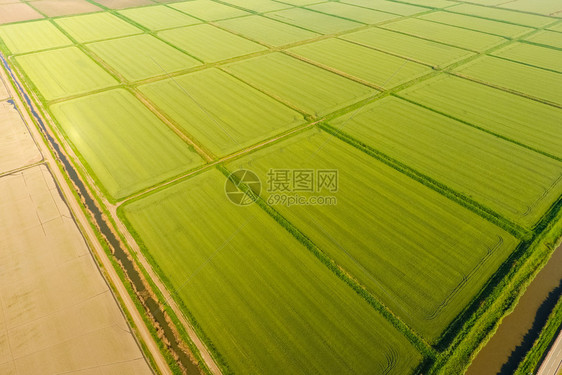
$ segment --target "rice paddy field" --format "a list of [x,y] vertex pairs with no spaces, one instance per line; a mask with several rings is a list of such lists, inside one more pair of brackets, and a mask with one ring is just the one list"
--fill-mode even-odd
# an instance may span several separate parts
[[[200,360],[201,373],[253,374],[440,374],[463,373],[509,306],[503,296],[515,296],[520,284],[510,283],[514,275],[533,276],[524,266],[547,227],[551,229],[562,205],[562,4],[552,0],[480,1],[444,0],[240,0],[136,1],[108,0],[24,1],[0,2],[0,52],[37,115],[47,120],[54,139],[70,159],[138,263],[159,291],[154,295],[173,310],[186,329],[183,339]],[[42,159],[0,81],[0,134],[0,167],[7,172]],[[474,333],[480,321],[488,328]]]

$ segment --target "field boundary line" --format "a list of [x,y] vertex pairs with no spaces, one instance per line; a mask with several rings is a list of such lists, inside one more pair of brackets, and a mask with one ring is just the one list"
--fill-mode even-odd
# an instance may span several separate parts
[[399,92],[392,94],[394,96],[410,103],[451,119],[461,123],[467,126],[472,127],[481,131],[489,134],[532,151],[536,152],[545,156],[553,159],[562,162],[562,157],[558,157],[541,150],[528,145],[524,143],[500,134],[488,129],[476,125],[469,121],[458,118],[455,116],[450,114],[423,104],[416,101],[405,96],[400,94],[402,93]]
[[557,70],[532,64],[527,62],[516,60],[512,58],[507,57],[493,54],[487,54],[487,56],[497,58],[529,67],[543,70],[554,73],[561,74],[562,74],[562,68],[561,70]]
[[118,202],[115,206],[117,208],[130,202],[147,196],[154,192],[158,191],[181,182],[193,176],[206,171],[222,163],[239,158],[245,155],[249,154],[273,144],[280,142],[317,125],[320,121],[320,120],[313,122],[308,122],[277,136],[271,138],[229,155],[216,159],[209,163],[176,178],[154,186],[125,198],[124,200]]
[[459,72],[445,72],[446,74],[450,74],[467,80],[488,86],[497,89],[513,94],[535,101],[544,104],[554,107],[562,109],[562,103],[558,103],[536,97],[526,93],[505,87],[501,85],[485,81],[474,77],[468,76]]
[[466,208],[519,239],[523,239],[527,236],[529,231],[505,218],[493,210],[469,198],[463,194],[436,180],[416,170],[388,155],[370,146],[364,144],[359,140],[340,129],[325,123],[323,123],[319,126],[328,133],[385,164],[403,174],[437,192],[458,204]]

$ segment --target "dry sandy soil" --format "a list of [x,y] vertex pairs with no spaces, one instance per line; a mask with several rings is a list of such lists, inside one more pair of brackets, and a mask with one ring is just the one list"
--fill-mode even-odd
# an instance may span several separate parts
[[10,98],[10,95],[6,87],[1,78],[0,79],[0,100],[5,100]]
[[69,373],[86,375],[103,374],[135,375],[152,374],[109,288],[98,269],[46,166],[40,165],[0,178],[0,294],[0,373],[4,375],[47,374]]
[[[19,113],[11,102],[7,101],[0,101],[0,174],[4,173],[41,161],[42,157]],[[2,86],[0,89],[0,97],[2,97]]]
[[29,20],[43,18],[43,16],[35,10],[28,5],[23,3],[11,3],[7,4],[0,4],[0,24]]
[[35,8],[49,17],[72,15],[102,11],[102,9],[84,0],[39,0],[29,3]]

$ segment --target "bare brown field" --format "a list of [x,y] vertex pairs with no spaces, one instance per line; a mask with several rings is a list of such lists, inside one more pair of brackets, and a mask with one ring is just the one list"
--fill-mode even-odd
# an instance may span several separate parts
[[43,16],[35,10],[28,5],[23,3],[10,3],[0,5],[0,24],[30,20],[36,19],[43,18]]
[[39,0],[33,2],[32,6],[49,17],[72,15],[102,11],[102,9],[84,0]]
[[2,269],[0,276],[0,373],[21,375],[32,374],[57,374],[70,372],[85,374],[152,374],[110,290],[89,252],[88,248],[56,186],[50,173],[45,166],[37,166],[0,178],[0,262]]
[[0,103],[0,150],[3,150],[0,154],[0,174],[20,168],[30,164],[37,163],[43,159],[29,132],[14,105],[7,101],[4,101]]
[[146,5],[155,4],[155,2],[148,0],[96,0],[96,3],[100,4],[108,8],[113,9],[122,9]]

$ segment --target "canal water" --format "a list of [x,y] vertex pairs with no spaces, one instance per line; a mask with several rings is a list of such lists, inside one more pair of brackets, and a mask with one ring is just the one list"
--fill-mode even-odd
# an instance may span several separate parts
[[513,374],[520,362],[538,337],[548,318],[562,293],[562,243],[553,253],[550,260],[538,274],[521,297],[513,312],[504,318],[497,331],[488,343],[478,354],[468,369],[466,375],[502,375]]

